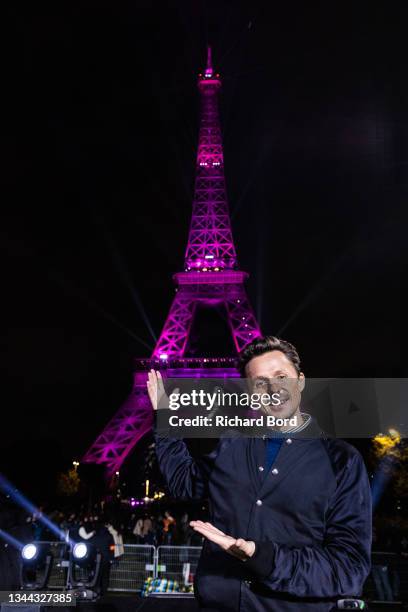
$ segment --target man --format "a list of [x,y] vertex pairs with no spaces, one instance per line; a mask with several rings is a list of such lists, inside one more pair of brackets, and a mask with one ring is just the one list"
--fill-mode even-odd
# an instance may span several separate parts
[[[209,502],[210,522],[192,521],[191,526],[206,538],[195,579],[195,595],[201,609],[208,612],[237,611],[330,611],[339,599],[359,595],[370,568],[371,524],[371,496],[368,478],[362,458],[355,448],[341,440],[327,438],[312,417],[302,412],[300,402],[305,380],[296,349],[289,342],[270,336],[256,339],[240,354],[241,373],[250,380],[252,388],[257,390],[267,386],[278,391],[282,400],[279,405],[269,407],[268,411],[280,417],[296,417],[296,427],[285,427],[279,432],[271,431],[270,436],[222,438],[214,452],[198,461],[193,461],[183,440],[156,437],[156,450],[161,470],[174,497],[195,499],[207,498]],[[147,386],[154,409],[164,390],[160,373],[150,371]]]

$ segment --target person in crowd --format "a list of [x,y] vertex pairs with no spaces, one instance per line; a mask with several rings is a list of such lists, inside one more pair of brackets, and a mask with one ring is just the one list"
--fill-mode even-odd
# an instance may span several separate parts
[[35,541],[40,541],[44,538],[45,529],[44,525],[41,520],[42,514],[42,510],[40,507],[39,511],[34,513],[32,517],[32,522],[33,536]]
[[102,557],[101,574],[99,585],[99,591],[102,596],[108,590],[111,565],[114,558],[115,548],[115,541],[112,534],[106,525],[106,520],[102,517],[98,516],[94,516],[92,522],[93,534],[89,541],[89,544],[96,547]]
[[143,521],[142,536],[145,542],[153,528],[151,517],[146,513],[145,513],[143,519]]
[[133,529],[133,533],[135,537],[136,541],[136,544],[140,544],[143,543],[143,518],[139,517],[136,521],[135,525]]
[[[78,534],[81,539],[87,541],[91,539],[95,534],[94,522],[94,518],[92,517],[85,516],[82,521],[78,530]],[[98,520],[97,518],[96,516],[96,520]]]
[[118,560],[124,553],[124,546],[122,534],[120,528],[115,527],[112,520],[108,520],[106,523],[106,527],[111,535],[114,541],[114,560]]
[[171,515],[169,511],[165,511],[163,522],[163,526],[164,532],[167,532],[169,530],[169,526],[173,524],[175,521],[175,520]]

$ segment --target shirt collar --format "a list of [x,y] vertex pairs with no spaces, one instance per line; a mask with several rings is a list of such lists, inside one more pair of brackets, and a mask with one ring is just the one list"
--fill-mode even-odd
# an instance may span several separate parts
[[295,426],[284,432],[275,430],[271,430],[266,434],[262,436],[263,439],[270,438],[277,438],[300,437],[312,437],[310,438],[325,436],[324,432],[321,429],[316,421],[313,416],[307,413],[301,412],[303,420],[302,424]]

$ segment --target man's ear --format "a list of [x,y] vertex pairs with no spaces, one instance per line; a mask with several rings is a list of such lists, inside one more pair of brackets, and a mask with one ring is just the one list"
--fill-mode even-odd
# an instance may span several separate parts
[[298,379],[298,383],[299,391],[301,392],[304,390],[305,386],[305,377],[303,373],[301,372],[299,375]]

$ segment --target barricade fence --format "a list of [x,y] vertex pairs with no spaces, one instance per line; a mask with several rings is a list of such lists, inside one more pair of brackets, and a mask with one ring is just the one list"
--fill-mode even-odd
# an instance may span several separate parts
[[[165,578],[179,582],[180,587],[187,589],[192,586],[202,548],[198,546],[161,546],[129,544],[125,544],[116,552],[121,554],[113,559],[111,566],[108,590],[119,592],[139,592],[148,578]],[[372,571],[366,583],[364,591],[370,600],[385,601],[408,601],[408,555],[386,552],[372,552]],[[41,542],[41,544],[49,544],[53,560],[52,569],[48,585],[50,589],[67,589],[67,584],[69,560],[69,544],[62,542]]]
[[[117,553],[123,553],[113,559],[111,566],[108,590],[120,592],[139,592],[147,578],[166,578],[176,581],[185,588],[192,585],[202,547],[192,546],[162,546],[126,544]],[[41,544],[49,544],[53,560],[52,569],[48,585],[49,589],[67,589],[69,558],[69,544],[64,542],[37,542]]]

